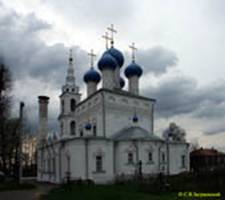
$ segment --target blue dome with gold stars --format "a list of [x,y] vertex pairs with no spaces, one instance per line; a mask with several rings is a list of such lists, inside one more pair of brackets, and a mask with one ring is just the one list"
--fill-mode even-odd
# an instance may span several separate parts
[[141,67],[133,61],[130,65],[128,65],[124,72],[126,77],[128,78],[132,76],[136,76],[140,77],[142,75],[143,71]]
[[99,83],[101,79],[101,77],[99,73],[92,67],[85,73],[84,78],[83,78],[86,83],[90,82],[94,82]]
[[101,70],[101,71],[106,68],[108,68],[114,70],[115,70],[118,64],[116,60],[112,55],[108,53],[104,53],[100,60],[99,59],[98,66],[99,70]]
[[117,49],[113,47],[112,47],[107,50],[106,51],[103,55],[105,54],[109,54],[115,58],[119,66],[119,67],[123,67],[122,66],[124,63],[124,57],[122,53]]

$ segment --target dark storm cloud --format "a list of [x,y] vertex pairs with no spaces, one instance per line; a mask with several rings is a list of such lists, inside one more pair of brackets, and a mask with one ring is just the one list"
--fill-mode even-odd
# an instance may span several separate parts
[[[144,74],[152,73],[153,75],[158,76],[159,76],[166,73],[168,70],[168,69],[172,68],[176,66],[178,61],[178,58],[175,52],[166,48],[162,46],[157,46],[147,49],[139,49],[137,53],[136,54],[136,62],[143,68]],[[130,52],[125,52],[125,62],[126,60],[125,66],[129,64],[130,64],[131,60]]]
[[[33,14],[23,16],[11,10],[7,10],[0,2],[0,60],[2,56],[5,63],[10,66],[16,80],[20,81],[19,89],[24,88],[28,91],[22,97],[30,99],[26,103],[28,117],[32,124],[36,124],[37,112],[37,95],[40,91],[37,92],[38,84],[48,83],[51,84],[52,90],[59,89],[64,81],[66,71],[68,62],[68,48],[64,44],[60,43],[54,45],[48,46],[39,38],[39,34],[43,31],[47,31],[51,30],[51,25],[46,22],[39,19]],[[225,115],[225,84],[211,85],[207,87],[198,87],[196,81],[188,77],[180,76],[166,79],[161,79],[156,87],[151,86],[145,89],[144,93],[153,98],[157,98],[157,112],[159,117],[166,118],[184,114],[189,114],[193,117],[206,120],[216,119],[221,120]],[[137,56],[137,61],[143,68],[145,74],[151,73],[158,77],[166,73],[171,68],[176,66],[178,61],[176,53],[161,46],[157,46],[150,49],[143,50],[139,50]],[[81,84],[84,71],[88,68],[88,60],[86,51],[77,46],[73,46],[75,61],[75,70],[79,84]],[[120,9],[125,9],[127,1],[116,5],[120,8],[113,9],[110,7],[104,10],[103,7],[110,6],[107,4],[104,6],[104,1],[101,6],[95,4],[96,9],[94,13],[88,13],[93,16],[97,13],[98,15],[91,20],[96,21],[107,13],[114,12]],[[50,120],[52,128],[57,127],[56,123],[56,119],[58,115],[58,108],[56,103],[51,107],[53,101],[51,96]],[[204,134],[212,134],[224,131],[223,126],[218,129],[208,129]],[[83,8],[87,15],[90,8],[82,7],[83,3],[80,2],[82,8],[78,16],[88,20],[82,14]],[[29,81],[23,81],[28,77],[33,80],[37,80],[34,85],[28,85]],[[126,18],[130,16],[131,12],[128,10],[120,13]],[[31,117],[32,110],[36,113]],[[16,91],[15,95],[18,95],[20,91]],[[87,25],[92,22],[85,21]],[[101,23],[107,24],[104,21],[105,17]],[[116,15],[119,20],[120,14]],[[126,56],[128,62],[130,57]],[[69,4],[71,9],[74,7]],[[101,13],[97,12],[99,8]]]
[[[21,15],[12,10],[5,8],[4,5],[0,4],[0,59],[8,66],[9,66],[13,76],[14,84],[13,97],[14,95],[14,102],[13,115],[18,116],[18,101],[25,101],[25,105],[27,112],[27,120],[30,127],[34,128],[37,123],[37,96],[46,92],[46,88],[50,88],[50,91],[60,91],[61,86],[64,82],[66,72],[68,64],[68,60],[69,48],[60,43],[54,45],[48,46],[40,39],[39,34],[43,31],[47,31],[51,30],[51,25],[46,22],[39,19],[33,14],[25,15]],[[81,83],[84,71],[88,68],[88,58],[86,51],[77,46],[72,46],[74,54],[75,66],[76,75],[79,83]],[[58,106],[51,97],[51,103],[49,113],[51,128],[55,130],[57,126]]]
[[[51,46],[47,46],[39,37],[39,35],[42,31],[51,30],[51,25],[39,19],[33,14],[22,16],[11,10],[6,10],[3,5],[0,5],[0,11],[2,11],[0,15],[0,54],[3,58],[5,63],[10,67],[16,80],[21,79],[27,76],[33,77],[35,79],[39,79],[43,81],[49,81],[57,85],[62,84],[65,74],[67,68],[68,52],[68,48],[64,46],[64,44],[59,43]],[[88,65],[87,59],[86,52],[76,45],[71,48],[73,48],[76,60],[75,66],[78,73],[79,81],[81,81],[80,77],[86,69]]]
[[170,78],[166,80],[160,81],[157,87],[151,87],[147,88],[144,92],[146,95],[151,97],[156,98],[157,102],[156,106],[158,113],[161,117],[170,117],[175,115],[187,113],[191,112],[195,109],[198,104],[196,98],[195,90],[196,86],[196,82],[192,79],[190,79],[186,77],[179,77],[175,78]]
[[138,52],[138,63],[143,66],[145,74],[146,73],[152,73],[156,75],[160,75],[167,72],[168,69],[177,65],[178,59],[176,54],[172,51],[165,48],[161,46],[157,46],[150,49],[144,50],[140,49]]
[[203,133],[206,135],[211,135],[220,134],[225,132],[225,125],[217,127],[211,127]]
[[158,112],[159,117],[167,118],[183,114],[189,114],[196,118],[207,119],[217,119],[219,120],[223,117],[225,117],[225,84],[215,84],[211,86],[198,87],[196,81],[188,77],[181,76],[177,77],[169,78],[165,80],[161,80],[156,87],[150,87],[145,89],[144,93],[149,96],[157,99],[157,103],[156,107]]

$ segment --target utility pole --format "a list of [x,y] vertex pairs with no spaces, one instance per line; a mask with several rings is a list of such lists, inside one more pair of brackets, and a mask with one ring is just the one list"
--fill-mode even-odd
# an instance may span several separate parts
[[20,123],[19,134],[19,182],[21,185],[22,179],[22,170],[23,166],[22,166],[23,164],[22,155],[23,151],[22,153],[23,139],[23,118],[24,106],[25,106],[24,102],[20,102],[19,118]]

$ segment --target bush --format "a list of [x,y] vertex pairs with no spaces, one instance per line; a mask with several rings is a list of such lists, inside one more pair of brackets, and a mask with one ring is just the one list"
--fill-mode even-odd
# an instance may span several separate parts
[[148,178],[138,182],[138,187],[140,192],[141,191],[151,193],[157,193],[169,191],[172,192],[188,191],[203,192],[220,192],[224,193],[225,183],[225,170],[219,170],[215,171],[208,172],[194,173],[183,173],[178,175],[168,176],[164,176],[160,178],[159,177],[153,178],[155,177]]

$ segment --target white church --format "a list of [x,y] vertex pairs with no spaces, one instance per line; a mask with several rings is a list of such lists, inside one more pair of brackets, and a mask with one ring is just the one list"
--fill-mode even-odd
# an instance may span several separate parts
[[[60,113],[58,119],[60,130],[60,134],[49,134],[48,125],[48,109],[49,97],[45,96],[39,96],[39,122],[38,139],[39,143],[38,148],[38,169],[37,180],[41,182],[63,183],[69,176],[71,180],[92,180],[96,183],[110,183],[122,176],[128,178],[136,175],[147,176],[155,175],[160,173],[169,174],[177,174],[189,170],[189,145],[184,139],[176,140],[172,138],[164,139],[154,134],[154,106],[157,100],[145,97],[140,94],[139,81],[143,73],[142,67],[136,63],[134,51],[135,49],[134,45],[131,46],[132,52],[132,58],[130,64],[124,67],[124,57],[121,51],[114,47],[113,33],[115,32],[112,25],[108,30],[111,31],[111,37],[105,35],[106,43],[106,48],[97,64],[99,71],[94,66],[93,58],[94,56],[93,52],[90,53],[91,59],[91,66],[84,75],[83,79],[86,85],[87,91],[87,97],[81,101],[81,95],[79,87],[76,83],[76,74],[74,71],[73,59],[71,53],[69,59],[69,64],[65,83],[62,87],[62,92],[60,96]],[[121,75],[123,71],[128,83],[128,90],[123,89],[125,85],[125,81]],[[97,87],[101,81],[101,88]],[[108,41],[110,41],[110,46],[108,49]]]

